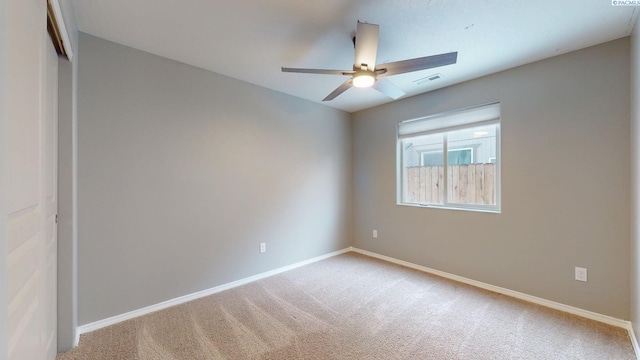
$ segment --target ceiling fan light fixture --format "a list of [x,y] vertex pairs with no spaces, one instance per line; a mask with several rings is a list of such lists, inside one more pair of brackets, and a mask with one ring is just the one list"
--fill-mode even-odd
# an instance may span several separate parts
[[356,72],[353,76],[353,86],[361,88],[371,87],[374,84],[375,80],[374,73],[371,71],[361,70]]
[[[310,69],[306,68],[280,68],[284,72],[288,72],[312,74],[337,75],[342,76],[351,75],[345,81],[321,101],[331,101],[352,87],[358,87],[362,88],[371,87],[383,94],[395,100],[405,95],[404,91],[387,79],[386,76],[402,74],[455,64],[457,60],[457,52],[453,52],[397,61],[376,65],[377,52],[379,35],[379,25],[366,23],[358,21],[354,39],[355,51],[353,70]],[[431,81],[436,80],[441,77],[439,73],[425,78]],[[426,79],[420,79],[415,82],[422,81]]]

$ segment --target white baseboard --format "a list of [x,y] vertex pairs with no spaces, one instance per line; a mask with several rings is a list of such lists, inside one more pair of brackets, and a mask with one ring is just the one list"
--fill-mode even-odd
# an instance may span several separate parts
[[428,273],[459,282],[526,301],[576,315],[611,325],[627,329],[630,322],[563,304],[508,289],[474,280],[460,276],[397,259],[353,247],[353,251],[365,255]]
[[586,318],[614,326],[626,329],[628,332],[637,358],[640,360],[640,349],[631,322],[571,306],[519,292],[485,283],[449,273],[379,254],[353,247],[351,251],[383,260],[403,266],[473,286],[519,299]]
[[76,342],[77,346],[80,335],[89,332],[143,315],[187,302],[272,276],[290,270],[351,251],[364,255],[393,263],[409,268],[432,274],[462,283],[554,309],[625,329],[627,330],[636,355],[640,359],[640,347],[635,336],[631,322],[582,309],[508,289],[474,280],[416,264],[353,247],[349,247],[344,249],[266,272],[208,289],[162,302],[129,312],[80,326],[76,332],[77,337]]
[[631,322],[629,322],[628,328],[627,328],[632,345],[637,359],[640,360],[640,347],[639,345]]
[[104,319],[94,322],[79,326],[76,332],[77,336],[76,345],[79,340],[80,335],[92,331],[153,312],[177,305],[233,288],[278,274],[290,270],[319,261],[354,250],[350,247],[337,251],[316,257],[283,267],[259,274],[242,279],[201,291],[172,299],[156,304]]

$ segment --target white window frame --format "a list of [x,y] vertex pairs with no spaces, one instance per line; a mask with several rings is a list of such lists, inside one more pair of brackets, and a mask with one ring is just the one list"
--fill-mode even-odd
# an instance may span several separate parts
[[[487,104],[469,107],[457,110],[440,113],[416,119],[399,121],[396,134],[397,150],[396,162],[397,178],[396,185],[397,205],[433,208],[501,213],[501,125],[500,102]],[[496,168],[495,181],[496,205],[448,203],[447,198],[447,166],[447,156],[448,148],[446,132],[475,127],[483,125],[496,125]],[[443,204],[430,204],[403,202],[403,192],[407,185],[407,181],[404,176],[403,166],[404,162],[404,150],[402,146],[404,138],[437,133],[443,135],[443,155],[445,191]],[[410,130],[402,127],[410,123]]]

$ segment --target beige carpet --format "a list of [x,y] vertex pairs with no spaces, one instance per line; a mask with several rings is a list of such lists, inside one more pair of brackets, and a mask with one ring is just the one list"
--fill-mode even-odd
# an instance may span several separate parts
[[348,253],[233,289],[82,335],[79,347],[69,352],[58,355],[57,360],[82,359],[98,360],[105,359],[175,360],[202,359],[518,359],[635,359],[631,343],[625,330],[514,299],[353,253]]

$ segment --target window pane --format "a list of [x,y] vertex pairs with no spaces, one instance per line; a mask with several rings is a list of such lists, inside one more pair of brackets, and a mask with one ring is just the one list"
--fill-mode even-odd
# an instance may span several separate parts
[[443,167],[444,161],[443,151],[444,147],[443,138],[443,134],[433,134],[429,135],[406,138],[401,141],[402,151],[402,172],[403,184],[402,201],[408,203],[439,204],[443,204],[444,200],[444,171]]
[[496,205],[496,192],[497,124],[493,124],[447,132],[448,157],[447,164],[447,195],[449,203],[464,204]]
[[467,149],[462,149],[448,150],[448,154],[447,165],[467,165],[472,163],[472,159],[473,149],[469,148],[465,148]]

